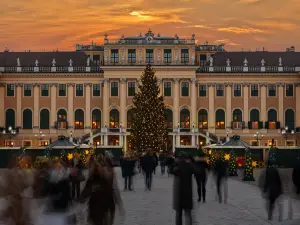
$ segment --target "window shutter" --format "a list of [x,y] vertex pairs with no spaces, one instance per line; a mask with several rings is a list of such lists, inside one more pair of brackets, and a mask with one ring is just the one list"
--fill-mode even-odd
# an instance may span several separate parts
[[259,129],[263,129],[263,121],[259,121]]
[[278,120],[276,123],[276,129],[280,129],[280,122]]
[[267,120],[265,123],[265,129],[269,129],[269,122]]
[[248,129],[252,129],[252,121],[248,121]]

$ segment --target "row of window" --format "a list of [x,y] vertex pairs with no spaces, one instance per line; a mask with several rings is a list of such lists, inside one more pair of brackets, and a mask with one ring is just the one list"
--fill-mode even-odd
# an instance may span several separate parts
[[[120,58],[119,55],[119,49],[111,49],[110,60],[111,64],[115,64],[119,63]],[[172,49],[164,49],[163,52],[163,62],[167,64],[172,63]],[[152,49],[146,49],[145,52],[145,57],[146,63],[152,64],[153,62],[154,64],[154,50]],[[137,58],[136,49],[128,49],[128,63],[135,63],[137,62]],[[181,49],[181,63],[189,63],[189,49]]]
[[[111,82],[111,96],[118,96],[119,94],[119,83],[117,82]],[[136,91],[136,83],[134,82],[128,82],[128,96],[134,96]],[[67,88],[66,84],[59,84],[58,87],[58,95],[61,96],[67,96]],[[99,84],[93,84],[92,91],[93,96],[96,97],[101,95],[101,85]],[[49,84],[42,84],[40,90],[40,95],[43,96],[49,96]],[[32,96],[32,92],[33,88],[32,84],[24,84],[24,96]],[[15,85],[13,84],[8,84],[7,87],[7,91],[6,89],[7,96],[15,96]],[[81,97],[79,96],[84,96],[84,88],[83,84],[76,84],[76,96]]]
[[[273,109],[268,110],[268,121],[260,121],[260,114],[258,109],[252,109],[250,112],[250,120],[247,125],[249,129],[280,129],[280,124],[277,118],[277,111]],[[190,118],[190,113],[188,109],[182,109],[180,112],[180,122],[176,125],[181,128],[187,128],[196,127],[196,124],[191,123]],[[232,129],[243,129],[246,125],[243,121],[243,112],[239,109],[234,109],[232,117]],[[68,124],[67,111],[61,108],[57,113],[56,128],[61,129],[68,129]],[[225,113],[224,109],[218,109],[215,114],[215,128],[220,129],[225,129],[226,126]],[[74,114],[74,129],[84,129],[84,124],[85,118],[83,109],[77,109]],[[104,125],[112,128],[119,128],[121,125],[119,112],[116,108],[110,111],[110,117],[109,124]],[[50,113],[48,109],[42,109],[40,112],[40,129],[50,129]],[[198,128],[203,129],[208,129],[208,111],[202,108],[198,113]],[[33,115],[31,109],[25,109],[23,112],[23,119],[23,129],[32,129],[32,119]],[[92,110],[92,129],[97,129],[101,128],[101,111],[97,109]],[[285,126],[289,126],[289,129],[294,129],[295,114],[292,109],[287,109],[285,112]],[[10,126],[15,127],[15,111],[11,108],[6,111],[6,127]],[[169,109],[165,109],[165,125],[169,128],[173,128],[173,112]],[[134,115],[131,109],[127,111],[127,128],[131,128]]]
[[[111,83],[110,93],[113,98],[119,96],[119,82],[115,81]],[[189,82],[181,82],[181,96],[185,97],[189,97]],[[164,90],[164,96],[172,96],[172,82],[164,82],[163,92]],[[233,97],[242,97],[242,84],[235,84],[233,87]],[[198,97],[207,97],[207,85],[198,84]],[[285,91],[286,97],[294,97],[294,84],[286,84]],[[134,96],[136,91],[136,82],[128,82],[128,96]],[[216,87],[216,96],[221,97],[225,95],[225,88],[223,84],[217,84]],[[271,97],[276,96],[277,86],[271,83],[268,87],[268,96]],[[252,97],[259,96],[259,84],[252,84],[250,93]],[[67,96],[67,89],[66,84],[59,84],[58,96]],[[32,84],[24,84],[24,96],[32,96]],[[41,84],[41,96],[49,96],[49,84]],[[7,84],[7,96],[15,96],[15,89],[14,84]],[[83,96],[84,94],[83,84],[76,84],[76,96]],[[93,84],[93,96],[100,96],[100,88],[101,88],[100,84]]]

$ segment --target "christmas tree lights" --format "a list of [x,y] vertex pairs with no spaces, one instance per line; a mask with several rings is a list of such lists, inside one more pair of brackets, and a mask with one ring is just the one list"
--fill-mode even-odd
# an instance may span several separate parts
[[210,163],[211,168],[214,168],[216,161],[216,153],[214,149],[213,148],[210,152],[210,161],[209,159]]
[[253,176],[253,172],[252,157],[250,149],[246,149],[245,158],[244,176],[243,180],[246,181],[255,181],[254,177]]
[[237,168],[236,155],[235,151],[232,149],[230,153],[229,169],[229,176],[238,176],[237,172]]
[[165,149],[165,143],[167,139],[167,129],[165,125],[165,107],[164,100],[160,93],[159,85],[157,83],[157,79],[155,75],[155,72],[151,66],[152,65],[147,65],[142,76],[141,80],[141,84],[138,84],[138,91],[133,99],[133,107],[132,109],[134,114],[130,137],[129,142],[133,149],[132,150],[140,153],[145,152],[149,147],[154,152],[158,152],[161,150]]

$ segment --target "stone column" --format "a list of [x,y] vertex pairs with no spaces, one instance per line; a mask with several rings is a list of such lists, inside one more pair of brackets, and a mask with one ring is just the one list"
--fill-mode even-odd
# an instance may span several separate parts
[[109,123],[109,80],[107,79],[105,79],[103,85],[103,122],[100,124],[105,124],[106,122],[108,127]]
[[123,139],[123,134],[119,135],[119,146],[122,147],[123,147],[124,142]]
[[267,85],[265,84],[260,84],[261,102],[260,118],[260,122],[261,120],[264,124],[267,120],[266,104],[267,92],[266,94],[267,89]]
[[175,154],[176,140],[176,136],[174,135],[172,135],[172,143],[173,141],[172,146],[172,150]]
[[280,126],[283,127],[285,127],[284,114],[284,109],[283,107],[284,103],[283,101],[284,97],[284,86],[286,85],[282,84],[277,84],[278,90],[278,121],[280,122]]
[[67,87],[68,93],[68,112],[67,116],[68,120],[69,129],[74,129],[74,88],[75,84],[73,83],[68,83],[67,85],[68,89]]
[[34,131],[32,132],[38,132],[39,126],[39,116],[40,118],[39,111],[39,104],[40,88],[40,84],[36,84],[38,83],[34,84],[33,85],[33,90],[34,102],[33,119],[33,127]]
[[198,128],[197,115],[197,95],[196,82],[196,78],[192,78],[191,81],[191,124],[195,123],[195,128]]
[[124,141],[123,148],[125,154],[127,151],[127,136],[125,133],[124,137]]
[[243,116],[243,120],[245,123],[245,127],[249,128],[248,127],[249,115],[249,88],[250,84],[243,84],[243,95],[244,103]]
[[15,85],[16,87],[16,95],[17,105],[16,114],[17,112],[16,121],[16,127],[22,127],[22,101],[21,103],[22,97],[22,90],[23,84],[19,84],[21,83]]
[[51,103],[50,122],[50,132],[52,133],[56,133],[55,126],[55,122],[57,119],[57,111],[56,107],[57,89],[58,84],[50,84]]
[[104,136],[104,146],[108,146],[108,135],[106,133]]
[[1,101],[0,108],[0,127],[5,127],[5,108],[4,104],[5,96],[5,90],[6,84],[4,83],[0,83],[0,103]]
[[100,137],[101,144],[103,147],[104,143],[104,138],[102,134]]
[[157,81],[157,82],[159,86],[160,92],[160,96],[163,96],[163,80],[158,78]]
[[195,135],[193,133],[192,138],[192,146],[195,146],[196,145],[195,140]]
[[[86,83],[85,86],[85,125],[86,133],[89,132],[92,127],[91,114],[91,90],[92,84],[90,83]],[[93,145],[93,142],[92,143]]]
[[226,90],[226,128],[227,128],[231,129],[232,113],[231,101],[232,97],[232,84],[227,84],[229,83],[225,84]]
[[127,85],[126,78],[121,78],[120,81],[121,85],[120,86],[120,118],[120,122],[122,122],[122,127],[125,128],[127,127],[127,120],[126,105],[127,91],[126,89]]
[[176,127],[177,129],[177,125],[179,121],[179,90],[180,92],[179,87],[179,80],[178,78],[174,78],[174,82],[173,99],[173,125],[174,129]]
[[295,122],[296,122],[295,127],[300,127],[300,103],[299,105],[300,99],[300,83],[296,83],[298,84],[295,84],[296,94],[296,103],[299,103],[297,104],[296,105],[296,110],[295,117],[296,115]]
[[215,93],[215,85],[213,84],[208,84],[209,100],[208,118],[208,128],[209,132],[215,133],[215,109],[214,105]]

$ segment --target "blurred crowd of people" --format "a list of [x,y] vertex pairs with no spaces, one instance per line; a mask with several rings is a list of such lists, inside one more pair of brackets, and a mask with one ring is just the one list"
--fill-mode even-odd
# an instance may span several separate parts
[[[38,170],[30,170],[18,169],[16,159],[12,160],[8,169],[2,172],[0,183],[0,224],[11,225],[73,225],[78,224],[79,212],[73,209],[77,206],[86,216],[86,220],[92,225],[114,225],[116,210],[123,217],[124,209],[122,200],[113,166],[112,159],[106,155],[90,155],[85,163],[81,162],[79,154],[75,154],[71,161],[65,156],[57,160],[46,160]],[[180,152],[175,159],[173,152],[169,154],[164,153],[158,154],[148,149],[144,154],[140,155],[129,153],[120,158],[120,164],[124,181],[124,191],[134,191],[133,177],[137,174],[144,176],[145,184],[145,191],[152,191],[153,174],[157,174],[157,168],[160,164],[160,174],[172,177],[174,181],[173,190],[173,208],[176,212],[176,225],[182,225],[184,216],[187,225],[191,225],[193,221],[192,215],[193,205],[193,179],[195,179],[197,187],[198,202],[206,203],[206,186],[210,170],[213,175],[217,200],[221,203],[226,203],[228,189],[227,185],[228,171],[227,162],[218,153],[213,167],[209,166],[206,156],[200,153],[194,158],[184,152]],[[267,202],[268,220],[272,219],[275,204],[283,193],[282,181],[274,161],[269,161],[267,167],[261,175],[259,182],[263,195]],[[300,191],[300,163],[293,169],[292,180],[298,195]],[[31,205],[33,201],[37,202],[39,208],[43,208],[39,215],[33,214]],[[283,213],[279,213],[280,220]]]

